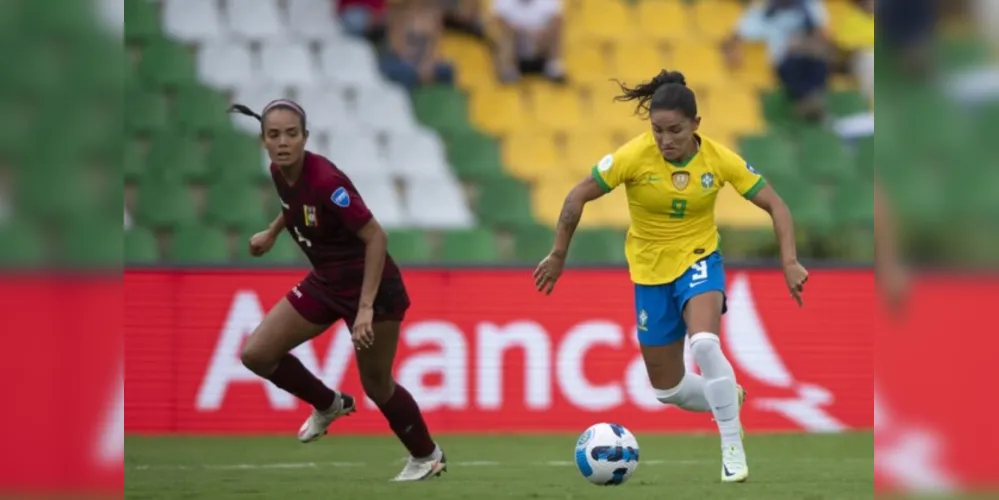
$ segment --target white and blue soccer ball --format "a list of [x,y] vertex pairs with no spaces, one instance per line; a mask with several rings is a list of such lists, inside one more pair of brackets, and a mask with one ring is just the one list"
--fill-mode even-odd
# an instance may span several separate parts
[[610,423],[598,423],[586,429],[578,439],[575,450],[575,463],[584,477],[593,484],[602,485],[619,485],[625,483],[637,468],[639,461],[639,446],[634,435],[621,425]]

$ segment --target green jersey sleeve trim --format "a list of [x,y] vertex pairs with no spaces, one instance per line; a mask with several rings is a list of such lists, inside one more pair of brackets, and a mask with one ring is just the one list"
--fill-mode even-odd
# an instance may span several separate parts
[[608,193],[613,190],[611,188],[602,177],[599,172],[598,167],[595,165],[593,166],[591,174],[593,178],[605,193]]
[[743,194],[743,197],[748,200],[756,196],[761,189],[766,185],[765,179],[761,177],[747,192]]

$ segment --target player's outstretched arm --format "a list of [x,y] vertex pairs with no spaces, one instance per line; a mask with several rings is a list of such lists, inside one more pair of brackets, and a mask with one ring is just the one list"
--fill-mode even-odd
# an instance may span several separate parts
[[779,245],[782,265],[789,290],[792,296],[801,307],[803,287],[808,278],[808,274],[804,267],[798,262],[793,219],[790,211],[786,204],[771,186],[765,184],[750,200],[770,215]]
[[605,189],[599,185],[594,177],[588,176],[571,189],[564,201],[557,224],[555,241],[551,252],[539,265],[534,273],[535,283],[538,290],[550,294],[562,272],[572,237],[580,221],[585,204],[602,196],[606,193]]
[[285,227],[285,221],[282,213],[279,213],[273,222],[264,230],[252,236],[249,242],[249,250],[251,255],[257,257],[261,256],[268,252],[273,246],[280,233]]

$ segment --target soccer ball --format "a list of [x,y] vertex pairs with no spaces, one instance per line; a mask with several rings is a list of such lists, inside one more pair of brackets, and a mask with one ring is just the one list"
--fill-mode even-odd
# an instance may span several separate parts
[[634,435],[621,425],[610,423],[598,423],[585,430],[578,439],[575,450],[575,462],[582,475],[593,484],[602,485],[620,485],[627,481],[636,469],[639,461],[639,446]]

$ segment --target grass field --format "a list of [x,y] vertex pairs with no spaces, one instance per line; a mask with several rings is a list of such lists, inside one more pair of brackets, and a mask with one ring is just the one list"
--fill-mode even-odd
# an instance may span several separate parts
[[663,500],[682,499],[786,499],[803,500],[871,498],[873,485],[872,434],[848,434],[840,435],[750,435],[746,441],[752,473],[746,484],[720,484],[717,436],[639,436],[642,460],[630,482],[618,487],[600,487],[586,483],[571,461],[576,435],[508,436],[443,436],[438,439],[449,458],[449,470],[440,478],[424,483],[397,484],[387,481],[400,470],[405,452],[395,439],[388,437],[331,437],[309,445],[301,445],[292,437],[240,438],[169,437],[163,438],[127,437],[125,443],[125,497],[132,499],[238,499],[335,498],[354,500],[421,498],[465,500],[520,498]]

